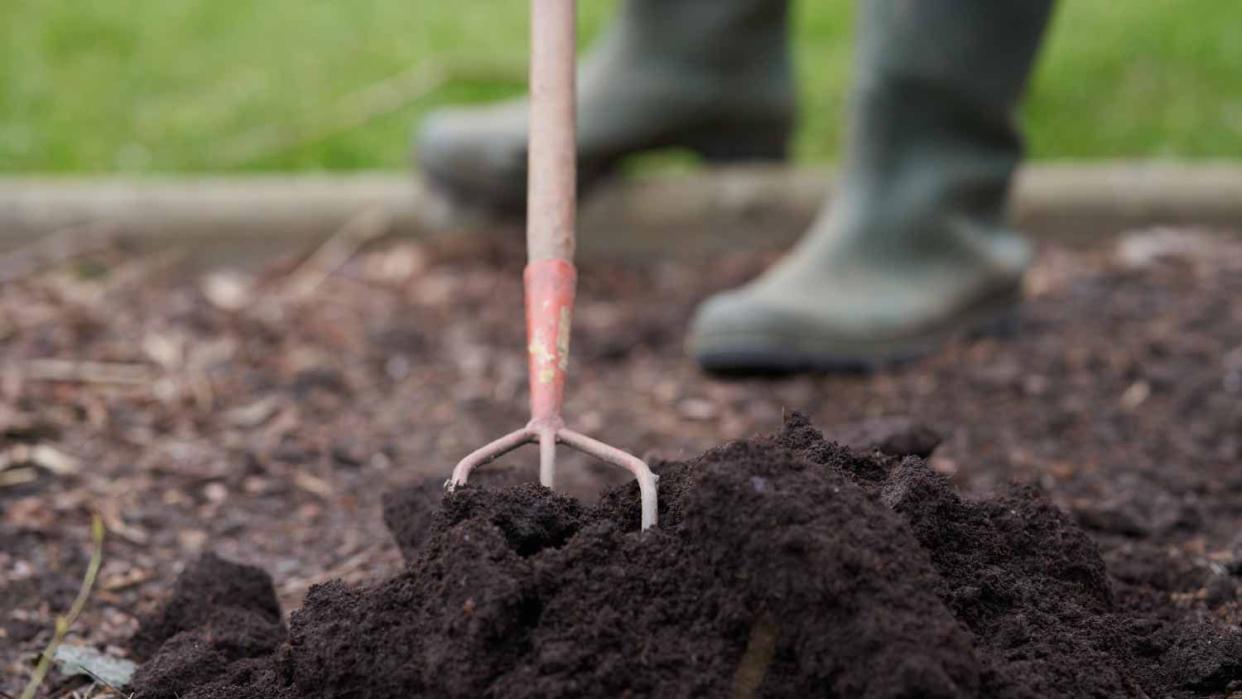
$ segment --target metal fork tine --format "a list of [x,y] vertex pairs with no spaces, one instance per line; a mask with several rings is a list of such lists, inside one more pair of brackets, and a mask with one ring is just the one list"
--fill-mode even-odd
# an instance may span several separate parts
[[492,461],[536,439],[535,435],[530,428],[524,427],[484,446],[473,452],[459,462],[453,471],[452,478],[446,485],[450,491],[466,483],[470,473],[476,468]]
[[600,459],[608,463],[624,468],[632,473],[639,484],[642,506],[642,514],[641,527],[645,530],[656,525],[658,520],[657,487],[658,478],[641,459],[619,449],[567,428],[563,428],[556,434],[562,442],[582,452]]

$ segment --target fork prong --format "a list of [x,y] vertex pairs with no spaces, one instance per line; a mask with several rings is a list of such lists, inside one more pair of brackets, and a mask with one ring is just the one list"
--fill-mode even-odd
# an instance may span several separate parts
[[460,461],[454,469],[451,479],[446,485],[447,489],[451,491],[457,487],[466,484],[470,474],[475,468],[488,463],[536,439],[536,435],[527,427],[523,427],[480,448],[470,454]]
[[552,488],[555,477],[556,444],[560,442],[603,461],[627,469],[639,483],[641,502],[641,527],[644,531],[656,525],[658,517],[657,483],[658,479],[645,462],[635,456],[585,435],[566,428],[549,429],[527,426],[498,439],[478,449],[460,461],[455,468],[451,478],[445,485],[449,491],[465,484],[474,469],[490,462],[526,444],[538,442],[540,447],[541,467],[541,479],[546,487]]
[[645,462],[635,456],[585,435],[563,427],[557,433],[557,437],[567,445],[604,461],[624,468],[632,473],[638,482],[640,490],[642,512],[641,527],[644,531],[656,525],[658,517],[657,483],[658,477],[653,473]]
[[556,471],[556,452],[557,436],[555,430],[544,430],[538,432],[538,439],[540,455],[540,479],[543,486],[550,489],[555,489]]

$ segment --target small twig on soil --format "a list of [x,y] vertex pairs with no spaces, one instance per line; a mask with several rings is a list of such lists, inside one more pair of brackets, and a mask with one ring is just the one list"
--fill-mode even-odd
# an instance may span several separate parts
[[33,468],[16,468],[0,472],[0,488],[11,487],[22,485],[33,482],[38,479],[38,471]]
[[74,475],[80,471],[80,464],[77,459],[55,448],[45,444],[18,444],[0,453],[0,471],[4,471],[10,467],[31,464],[42,468],[58,476]]
[[291,274],[284,288],[284,295],[294,299],[304,299],[313,293],[332,274],[341,268],[365,245],[387,234],[392,229],[393,217],[391,213],[381,208],[369,208],[361,211],[352,217],[341,229],[325,242]]
[[147,385],[153,380],[152,372],[147,366],[140,364],[112,362],[86,361],[47,358],[22,360],[16,365],[21,378],[29,380],[131,385]]
[[431,63],[423,63],[371,85],[342,99],[338,104],[326,111],[326,117],[301,129],[284,124],[265,127],[247,134],[224,146],[213,164],[224,167],[240,166],[323,140],[340,133],[364,126],[377,118],[399,110],[454,82],[520,82],[524,76],[500,66],[484,67],[454,67]]
[[80,464],[76,459],[48,445],[42,444],[31,445],[25,444],[16,444],[0,453],[0,487],[11,487],[37,481],[39,471],[36,467],[41,468],[57,476],[68,476],[76,474],[80,471]]
[[93,550],[87,571],[77,596],[66,615],[57,617],[53,637],[43,652],[33,675],[19,699],[33,699],[35,695],[50,669],[56,651],[83,610],[89,598],[102,563],[104,536],[105,530],[102,519],[97,514],[92,517],[91,527],[93,546]]
[[129,589],[143,584],[151,580],[155,577],[155,572],[148,570],[132,569],[126,573],[120,574],[104,580],[100,586],[101,590],[107,592],[117,592]]
[[733,695],[734,699],[752,699],[757,695],[774,657],[779,634],[779,630],[768,614],[764,613],[753,623],[747,647],[736,671]]
[[115,499],[109,498],[98,503],[98,515],[107,526],[109,531],[132,544],[139,546],[145,546],[149,541],[149,537],[146,533],[131,526],[125,522],[120,512],[120,508]]
[[330,483],[323,479],[303,471],[299,471],[294,474],[294,481],[295,485],[311,494],[315,495],[329,501],[337,493]]
[[84,688],[77,688],[67,689],[52,695],[57,699],[132,699],[134,693],[124,694],[117,688],[93,679],[92,683]]
[[113,244],[118,231],[115,226],[102,224],[89,224],[64,229],[45,236],[30,244],[0,256],[0,284],[18,281],[81,256],[107,248]]

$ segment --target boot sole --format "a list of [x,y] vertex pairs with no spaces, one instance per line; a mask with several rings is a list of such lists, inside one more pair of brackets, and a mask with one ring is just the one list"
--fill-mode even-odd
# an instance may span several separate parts
[[1020,293],[1012,293],[976,306],[955,317],[952,323],[913,335],[874,341],[847,341],[804,335],[781,337],[746,335],[714,335],[701,338],[692,355],[706,372],[721,375],[784,375],[800,373],[867,373],[912,362],[932,354],[951,341],[984,337],[1010,337],[1017,334],[1020,326]]

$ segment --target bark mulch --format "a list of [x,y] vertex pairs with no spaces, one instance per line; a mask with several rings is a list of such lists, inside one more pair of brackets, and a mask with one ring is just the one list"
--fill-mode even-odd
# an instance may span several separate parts
[[[1013,584],[1014,570],[1073,590],[1076,624],[1066,643],[1100,662],[1089,676],[1067,663],[1059,675],[1032,659],[1028,674],[1054,694],[1069,685],[1223,696],[1240,691],[1237,663],[1212,665],[1211,636],[1177,629],[1236,629],[1242,616],[1242,247],[1236,239],[1154,230],[1085,249],[1045,248],[1033,273],[1025,322],[1016,338],[963,341],[924,361],[870,375],[720,381],[700,374],[681,352],[682,327],[699,298],[757,273],[767,259],[746,253],[706,261],[584,265],[567,410],[575,427],[670,464],[697,462],[707,484],[667,500],[714,523],[710,537],[688,517],[660,549],[712,568],[714,545],[744,547],[793,534],[772,525],[754,543],[716,509],[722,493],[753,500],[750,478],[770,479],[781,492],[841,487],[840,508],[798,509],[807,532],[841,526],[843,513],[885,535],[879,559],[854,555],[876,542],[849,533],[808,544],[801,555],[850,562],[857,568],[806,571],[780,579],[790,596],[775,598],[757,580],[720,587],[714,599],[748,600],[739,610],[715,609],[702,634],[730,671],[701,680],[739,682],[736,665],[769,646],[774,687],[831,675],[847,695],[857,687],[918,687],[891,659],[903,609],[925,620],[911,639],[944,630],[942,647],[908,657],[955,687],[984,692],[1023,685],[1011,666],[1040,647],[1043,615],[1064,618],[1061,601],[1031,612],[1046,590]],[[432,579],[407,570],[382,520],[382,495],[447,472],[462,453],[525,421],[519,240],[464,239],[431,245],[396,243],[357,256],[341,271],[325,275],[291,260],[254,276],[228,270],[188,275],[175,259],[107,249],[46,273],[6,280],[0,303],[0,690],[15,694],[79,584],[89,553],[89,514],[99,510],[111,530],[96,594],[70,641],[152,658],[155,644],[128,646],[141,618],[158,619],[180,572],[216,564],[207,552],[263,569],[275,585],[243,606],[263,649],[278,645],[287,621],[277,613],[307,604],[289,630],[319,636],[331,615],[350,609],[369,621],[375,594],[413,595]],[[588,688],[614,687],[616,666],[583,671],[578,648],[563,641],[574,610],[548,611],[564,598],[531,570],[564,572],[566,593],[596,584],[573,576],[575,555],[633,561],[636,572],[608,569],[620,584],[638,579],[637,542],[597,492],[625,480],[600,466],[568,457],[562,471],[579,505],[528,489],[475,496],[498,508],[516,493],[550,509],[558,544],[483,540],[495,566],[515,566],[512,594],[538,601],[539,612],[476,602],[478,642],[507,623],[528,626],[550,657],[512,646],[491,677],[461,674],[463,692],[532,672],[575,673]],[[695,456],[709,447],[774,429],[795,409],[844,442],[929,454],[925,467],[885,465],[874,483],[831,464],[808,482],[805,451],[760,440]],[[1003,554],[981,569],[954,540],[929,540],[960,511],[964,529],[990,526]],[[849,611],[817,609],[801,624],[786,625],[784,604],[812,605],[823,586],[850,601]],[[815,645],[873,641],[876,654],[844,659]],[[433,527],[443,548],[456,531],[487,529],[488,516],[466,514],[457,527]],[[928,587],[897,582],[864,589],[892,561]],[[905,511],[895,492],[902,477],[927,491]],[[1048,562],[1045,536],[1059,538],[1069,573]],[[793,555],[776,545],[755,551],[755,566]],[[456,565],[402,540],[414,560]],[[1151,660],[1143,673],[1117,659],[1136,654]],[[445,606],[427,601],[426,618],[444,622]],[[235,574],[261,590],[267,579],[252,571]],[[1008,538],[1025,532],[1034,548],[1017,548]],[[1154,619],[1145,637],[1127,619]],[[668,582],[673,599],[694,587]],[[62,695],[75,687],[63,680],[48,687]],[[530,456],[513,460],[533,479]],[[924,498],[948,511],[922,512]],[[861,621],[886,609],[893,620]],[[436,509],[409,508],[431,522]],[[653,649],[678,640],[656,634]]]

